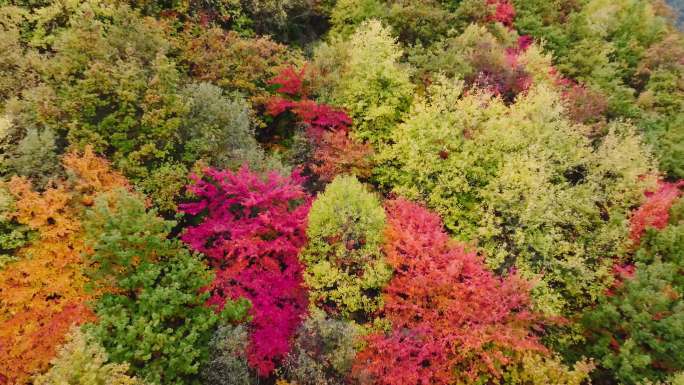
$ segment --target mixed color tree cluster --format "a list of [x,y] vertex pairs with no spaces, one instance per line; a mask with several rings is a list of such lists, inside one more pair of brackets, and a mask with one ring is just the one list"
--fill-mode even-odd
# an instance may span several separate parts
[[649,0],[191,0],[0,0],[0,385],[683,385],[684,381],[684,41],[681,1]]

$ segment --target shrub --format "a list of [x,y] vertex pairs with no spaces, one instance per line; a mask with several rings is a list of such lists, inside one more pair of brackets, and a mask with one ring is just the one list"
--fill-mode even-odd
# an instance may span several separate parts
[[639,80],[635,75],[639,63],[648,48],[662,39],[667,33],[668,28],[666,20],[656,12],[656,4],[646,1],[619,1],[611,2],[596,0],[584,2],[564,1],[550,3],[541,1],[517,1],[513,1],[516,11],[516,26],[521,33],[528,34],[539,40],[543,40],[548,51],[553,53],[559,70],[566,76],[580,81],[608,96],[608,116],[635,116],[639,114],[634,104],[634,91],[639,89]]
[[56,358],[51,362],[52,366],[47,373],[37,376],[34,380],[34,385],[56,385],[60,384],[81,385],[142,385],[143,383],[136,378],[127,376],[128,364],[120,364],[108,363],[108,357],[106,352],[91,335],[82,331],[78,328],[72,328],[60,350]]
[[391,271],[385,263],[380,248],[383,240],[382,235],[385,224],[385,215],[378,198],[371,193],[353,176],[338,176],[326,188],[313,203],[309,213],[307,233],[309,242],[301,257],[306,266],[305,280],[310,290],[310,296],[312,303],[330,312],[338,313],[345,317],[363,319],[382,307],[382,300],[379,294],[384,284],[390,279]]
[[[184,121],[181,132],[183,137],[184,151],[182,158],[186,164],[191,164],[201,159],[210,165],[216,167],[237,169],[245,163],[263,158],[264,154],[255,139],[248,104],[238,95],[228,96],[218,87],[208,83],[189,84],[182,92],[187,100],[189,111]],[[259,164],[249,165],[256,168]]]
[[417,44],[428,45],[443,38],[454,30],[460,30],[462,22],[451,3],[438,0],[402,1],[394,1],[390,2],[375,0],[342,0],[336,2],[331,14],[331,29],[329,35],[336,37],[348,37],[365,21],[372,19],[380,20],[391,27],[400,42],[405,46],[409,46]]
[[634,211],[630,219],[630,238],[638,245],[641,238],[648,228],[662,229],[668,224],[670,215],[669,214],[671,208],[682,194],[680,190],[684,185],[684,181],[680,181],[676,183],[670,183],[661,181],[655,191],[646,192],[647,199],[638,209]]
[[406,46],[421,44],[428,45],[452,33],[456,30],[461,30],[459,15],[449,9],[450,4],[440,0],[422,0],[420,1],[405,2],[401,1],[392,2],[386,21],[392,28],[399,40]]
[[368,179],[371,174],[373,149],[367,144],[358,142],[352,139],[343,131],[324,133],[318,146],[314,151],[313,158],[312,170],[323,182],[330,182],[338,175],[355,175],[362,179]]
[[460,35],[441,40],[426,49],[414,48],[410,60],[417,68],[417,77],[424,82],[431,82],[430,76],[441,74],[451,77],[456,77],[464,79],[467,86],[483,88],[503,98],[508,102],[512,102],[518,94],[528,89],[532,81],[521,59],[527,47],[519,47],[512,33],[508,32],[502,37],[497,37],[482,26],[471,24]]
[[[297,124],[302,125],[308,147],[313,151],[305,156],[302,163],[322,181],[329,182],[337,175],[347,172],[357,173],[361,176],[369,176],[370,158],[371,150],[369,146],[349,138],[349,126],[353,123],[345,112],[328,105],[317,103],[309,98],[309,81],[305,77],[306,67],[299,71],[289,66],[269,82],[278,86],[276,91],[281,95],[271,97],[266,103],[266,113],[276,118],[294,116],[297,120]],[[292,152],[297,152],[300,138],[295,137],[299,134],[291,128],[292,123],[285,121],[287,126],[286,131],[293,132],[293,147]],[[275,121],[276,130],[281,122]],[[281,136],[275,134],[273,138]]]
[[641,124],[646,138],[655,148],[655,153],[660,161],[661,168],[674,178],[684,178],[684,163],[682,162],[684,150],[682,139],[684,135],[679,128],[684,122],[684,116],[681,112],[684,105],[684,87],[679,80],[684,74],[684,39],[678,34],[671,34],[661,41],[653,45],[645,52],[644,56],[637,69],[638,79],[643,79],[643,88],[637,100],[638,105],[644,110]]
[[560,358],[555,356],[546,356],[538,354],[528,354],[523,357],[521,362],[518,367],[511,368],[504,376],[506,384],[517,385],[580,385],[590,383],[590,374],[595,368],[594,362],[587,360],[582,360],[575,363],[572,368],[564,365]]
[[202,178],[193,175],[194,184],[188,186],[189,191],[196,196],[197,201],[180,205],[181,211],[198,218],[199,224],[187,228],[181,239],[194,249],[206,255],[210,264],[216,271],[216,277],[210,288],[211,297],[209,303],[220,307],[229,299],[244,297],[250,300],[253,305],[249,313],[253,316],[248,351],[248,363],[262,376],[268,376],[288,351],[290,340],[306,312],[306,291],[303,286],[302,268],[298,258],[300,250],[306,243],[305,225],[309,206],[309,199],[302,187],[303,179],[296,171],[289,177],[282,176],[274,172],[262,178],[243,167],[236,173],[211,169],[204,170]]
[[0,183],[0,271],[6,266],[6,264],[17,259],[14,255],[16,251],[28,242],[29,231],[27,226],[19,224],[16,220],[14,220],[12,215],[14,211],[14,200],[6,185]]
[[57,179],[59,176],[59,161],[56,153],[55,136],[51,129],[41,131],[34,129],[27,131],[25,136],[19,141],[16,147],[11,150],[4,165],[8,168],[7,174],[21,175],[31,179],[39,188],[46,186],[51,179]]
[[386,4],[379,0],[342,0],[336,1],[331,13],[331,29],[329,33],[332,36],[336,36],[346,38],[353,34],[357,27],[367,20],[372,19],[382,19],[387,16],[389,10]]
[[623,253],[628,246],[628,211],[642,199],[641,192],[653,179],[639,177],[652,171],[650,159],[632,126],[622,123],[611,124],[605,137],[594,145],[580,133],[586,130],[566,120],[562,103],[558,95],[545,86],[536,86],[510,106],[477,91],[460,97],[462,86],[452,81],[432,86],[427,98],[415,103],[407,120],[394,131],[393,142],[377,157],[380,165],[375,171],[376,180],[391,191],[409,198],[424,201],[443,216],[446,226],[461,240],[476,240],[490,266],[503,274],[513,267],[524,277],[538,279],[534,292],[536,306],[548,314],[570,314],[579,310],[599,297],[611,282],[612,257]]
[[344,384],[353,364],[359,343],[358,339],[360,332],[358,327],[353,322],[326,318],[325,313],[318,311],[312,314],[300,327],[295,338],[292,349],[284,361],[282,369],[286,378],[293,383],[301,385],[327,385]]
[[214,334],[210,343],[210,359],[201,369],[202,384],[207,385],[249,385],[257,382],[248,365],[246,358],[246,352],[249,341],[248,329],[243,325],[220,325]]
[[182,193],[184,188],[188,182],[187,176],[188,172],[186,166],[181,163],[166,163],[160,165],[149,173],[147,177],[139,181],[137,185],[141,192],[147,194],[156,208],[164,215],[177,212],[177,203],[182,197]]
[[228,92],[239,91],[247,95],[254,101],[258,101],[270,94],[267,90],[268,81],[278,74],[281,69],[292,63],[296,64],[301,60],[296,53],[291,51],[284,45],[277,43],[266,37],[261,37],[250,39],[240,37],[237,33],[230,31],[226,32],[218,28],[210,28],[197,32],[193,29],[186,29],[178,43],[178,47],[182,61],[189,67],[190,73],[196,80],[210,82],[219,86]]
[[439,217],[417,204],[401,199],[387,202],[388,221],[387,240],[385,247],[388,261],[396,273],[386,288],[384,313],[393,326],[390,334],[374,333],[367,337],[368,346],[359,353],[354,369],[357,377],[362,377],[375,384],[411,384],[425,382],[434,384],[473,383],[501,377],[501,367],[516,361],[516,356],[524,352],[544,352],[532,331],[541,318],[530,310],[529,284],[513,273],[502,280],[487,270],[475,252],[466,251],[463,245],[453,242],[444,231]]
[[[27,88],[6,106],[24,140],[11,150],[17,154],[14,168],[23,173],[25,169],[35,174],[58,164],[50,159],[55,140],[61,147],[82,148],[91,144],[97,153],[108,155],[116,167],[138,184],[160,166],[185,160],[181,149],[185,143],[183,122],[188,119],[189,107],[181,93],[182,75],[174,62],[167,54],[170,48],[164,23],[144,17],[124,4],[108,5],[95,0],[62,7],[48,7],[38,13],[49,20],[43,21],[51,28],[42,39],[49,53],[37,67],[41,82],[34,87]],[[157,191],[148,191],[158,201]],[[191,143],[188,148],[195,148]]]
[[28,12],[24,9],[17,7],[11,7],[5,6],[0,9],[0,51],[5,53],[0,59],[0,109],[2,111],[5,101],[18,93],[21,89],[34,85],[37,77],[33,65],[38,58],[37,54],[33,49],[28,49],[22,44],[21,33],[21,24],[26,21]]

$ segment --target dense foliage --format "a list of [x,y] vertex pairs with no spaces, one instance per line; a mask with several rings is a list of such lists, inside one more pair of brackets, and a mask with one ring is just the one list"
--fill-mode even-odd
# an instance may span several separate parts
[[57,356],[52,362],[52,366],[47,373],[36,377],[34,381],[35,385],[55,385],[64,383],[78,385],[134,385],[143,384],[140,380],[127,376],[128,363],[120,364],[108,363],[108,356],[104,348],[89,334],[75,327],[67,337]]
[[369,193],[361,183],[352,176],[339,176],[329,184],[313,203],[309,213],[307,232],[309,242],[301,257],[306,265],[305,280],[309,289],[311,302],[331,313],[339,313],[343,316],[363,319],[366,314],[370,314],[382,307],[380,291],[391,275],[391,271],[385,263],[381,251],[382,235],[385,225],[385,214],[376,196]]
[[477,239],[489,265],[502,273],[514,267],[524,276],[541,280],[535,289],[537,307],[551,314],[568,314],[581,308],[596,299],[611,282],[612,259],[601,257],[619,255],[628,244],[627,221],[630,207],[638,203],[647,179],[639,179],[651,171],[649,158],[632,126],[624,123],[613,123],[607,127],[608,132],[600,142],[592,142],[582,134],[582,127],[565,119],[561,97],[548,87],[540,86],[530,90],[509,106],[485,93],[473,92],[462,95],[462,83],[442,79],[428,89],[428,95],[414,104],[410,117],[394,130],[394,142],[380,154],[381,163],[377,170],[377,179],[394,192],[410,198],[423,200],[441,214],[447,227],[462,239]]
[[192,254],[183,247],[180,241],[167,239],[168,231],[172,223],[156,217],[154,212],[148,212],[140,198],[120,190],[97,198],[92,209],[87,214],[88,238],[94,253],[90,258],[94,267],[93,276],[115,288],[113,292],[104,294],[94,306],[99,322],[88,329],[105,347],[114,361],[131,363],[130,371],[146,381],[153,383],[176,384],[196,382],[199,367],[208,359],[208,345],[214,326],[221,320],[244,317],[247,305],[240,303],[225,304],[221,313],[216,314],[212,308],[203,305],[210,294],[199,292],[212,281],[210,272],[197,256]]
[[[620,276],[608,295],[601,299],[596,307],[584,315],[582,323],[591,334],[584,349],[591,355],[597,358],[605,369],[603,375],[612,376],[624,383],[635,383],[644,378],[664,380],[669,376],[684,369],[684,357],[682,351],[684,324],[684,283],[682,279],[684,264],[684,201],[680,199],[676,205],[671,204],[681,194],[674,185],[665,185],[634,213],[635,224],[640,224],[646,210],[660,216],[652,220],[643,235],[639,233],[639,247],[633,255],[634,265],[619,269]],[[662,197],[669,192],[670,199]],[[657,205],[659,210],[652,209]]]
[[72,325],[78,325],[94,319],[94,313],[84,304],[99,294],[85,290],[89,280],[84,271],[88,249],[85,245],[83,219],[84,209],[93,202],[93,197],[126,185],[125,179],[119,174],[110,170],[107,162],[96,157],[90,149],[82,153],[69,153],[63,157],[62,164],[70,177],[41,192],[33,190],[30,182],[23,177],[13,177],[6,186],[14,200],[11,210],[4,213],[12,220],[36,233],[34,241],[20,246],[15,254],[16,261],[7,265],[0,273],[0,363],[0,375],[12,383],[21,384],[28,383],[33,373],[45,370]]
[[533,333],[533,328],[541,319],[530,310],[529,291],[527,283],[514,274],[501,281],[484,267],[483,261],[475,253],[452,241],[444,231],[439,217],[419,205],[401,199],[387,202],[389,224],[385,248],[388,261],[395,271],[395,275],[384,290],[385,302],[384,313],[392,325],[392,332],[371,334],[367,338],[368,346],[360,353],[355,370],[358,376],[370,378],[376,384],[418,383],[423,379],[435,384],[462,383],[476,383],[482,379],[501,376],[501,367],[507,365],[519,354],[526,351],[544,351]]
[[682,274],[684,203],[684,3],[680,0],[182,0],[0,0],[0,385],[60,384],[425,385],[431,384],[588,385],[684,385]]
[[244,297],[252,303],[252,317],[248,361],[261,375],[268,375],[288,351],[290,340],[306,312],[306,292],[303,285],[302,268],[297,255],[306,242],[305,223],[309,207],[309,199],[301,185],[302,179],[296,172],[287,177],[271,172],[264,181],[245,167],[235,173],[206,169],[203,173],[203,179],[194,175],[195,183],[189,188],[199,201],[185,204],[181,207],[189,215],[200,215],[201,224],[187,228],[181,238],[193,248],[205,254],[216,271],[216,277],[210,288],[211,297],[209,303],[224,307],[226,300]]

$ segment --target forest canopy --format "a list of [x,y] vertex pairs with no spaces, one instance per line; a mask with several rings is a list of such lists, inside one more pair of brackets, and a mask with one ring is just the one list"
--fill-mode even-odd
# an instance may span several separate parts
[[0,0],[0,385],[684,385],[684,34],[681,30],[684,4],[676,0],[193,0]]

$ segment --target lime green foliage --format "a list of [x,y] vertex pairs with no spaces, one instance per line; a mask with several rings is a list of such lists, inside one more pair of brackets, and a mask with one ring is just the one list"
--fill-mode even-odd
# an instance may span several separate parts
[[345,108],[354,122],[353,133],[359,139],[377,144],[388,138],[392,128],[400,119],[409,106],[413,87],[409,80],[409,71],[398,63],[403,52],[389,30],[379,20],[370,20],[361,24],[347,40],[336,38],[329,44],[324,44],[316,50],[316,64],[326,79],[327,89],[321,90],[323,102]]
[[371,313],[381,307],[380,289],[390,279],[391,271],[384,262],[381,252],[382,236],[385,223],[385,213],[377,197],[371,193],[354,176],[338,176],[314,202],[310,210],[307,232],[309,243],[301,256],[306,266],[305,279],[309,288],[312,303],[332,311],[336,311],[347,317]]
[[157,218],[153,211],[146,212],[144,202],[138,197],[122,190],[98,197],[92,210],[88,213],[85,225],[94,252],[91,260],[97,268],[91,273],[102,282],[113,284],[119,290],[104,295],[94,306],[99,322],[87,328],[100,341],[114,362],[130,362],[131,372],[148,382],[159,384],[196,384],[199,367],[209,358],[208,345],[217,322],[243,319],[249,307],[248,301],[228,302],[220,315],[204,304],[209,294],[199,291],[213,280],[211,271],[194,255],[187,251],[178,240],[167,240],[168,232],[174,223]]
[[35,378],[33,384],[39,385],[143,385],[143,382],[134,377],[130,377],[126,373],[129,367],[127,363],[116,364],[108,362],[108,356],[104,348],[94,339],[92,335],[77,328],[73,328],[57,356],[52,362],[52,366],[48,372]]
[[642,188],[648,181],[639,179],[651,171],[650,159],[630,125],[622,123],[611,124],[606,137],[599,143],[593,144],[580,133],[584,130],[566,120],[559,96],[545,85],[534,88],[508,107],[500,100],[476,91],[461,97],[462,84],[457,81],[442,80],[430,88],[428,96],[415,102],[407,120],[394,131],[393,142],[379,156],[380,165],[376,170],[376,180],[388,189],[412,199],[424,201],[441,214],[447,227],[460,239],[477,241],[491,267],[502,273],[513,267],[526,277],[539,280],[534,292],[538,309],[551,314],[568,314],[588,305],[599,296],[611,281],[611,258],[621,252],[627,244],[627,212],[640,201]]
[[505,384],[512,385],[581,385],[589,383],[589,375],[596,366],[590,361],[585,360],[579,361],[571,368],[563,364],[560,358],[555,356],[545,356],[537,354],[528,354],[522,358],[518,367],[514,367],[504,374]]
[[635,256],[636,270],[634,277],[626,279],[608,296],[602,298],[598,306],[585,314],[582,321],[586,329],[587,342],[583,351],[596,358],[606,375],[626,384],[635,384],[644,379],[655,381],[666,381],[668,376],[684,369],[684,278],[684,200],[680,200],[671,210],[670,224],[664,230],[648,229]]
[[349,374],[359,346],[359,339],[361,332],[360,327],[353,322],[326,318],[325,313],[320,311],[314,311],[306,320],[299,329],[291,353],[286,357],[283,367],[284,376],[293,383],[300,385],[331,385],[342,384]]

